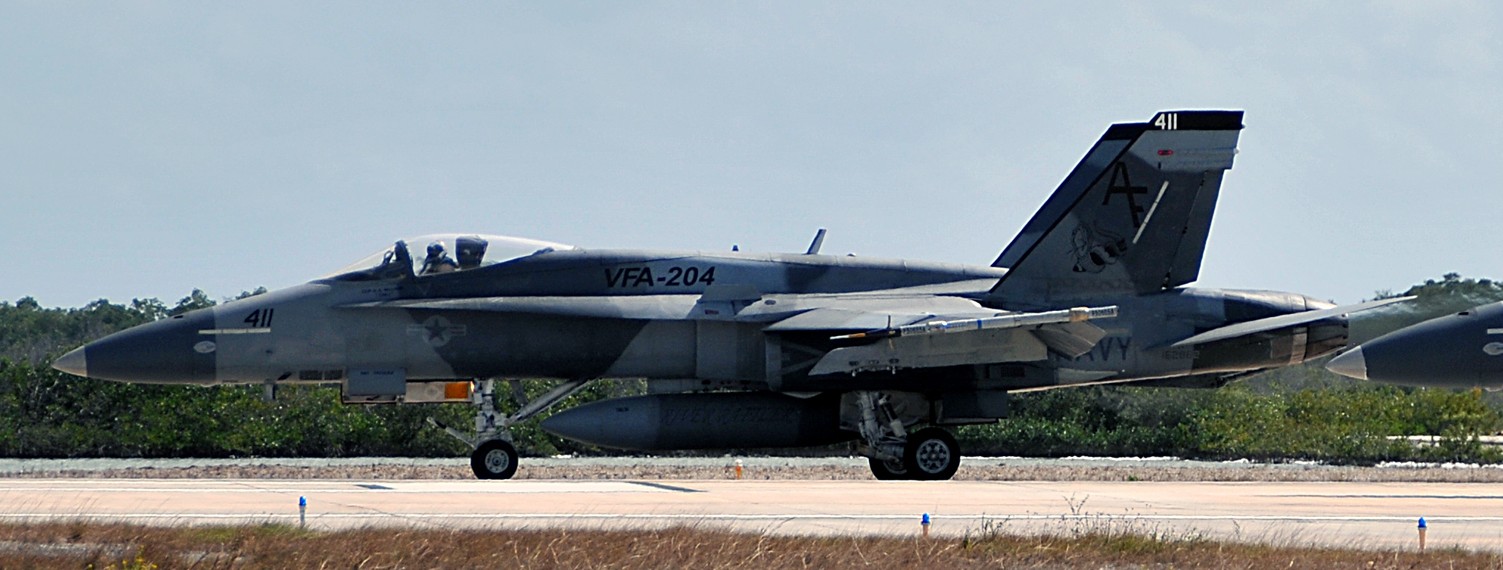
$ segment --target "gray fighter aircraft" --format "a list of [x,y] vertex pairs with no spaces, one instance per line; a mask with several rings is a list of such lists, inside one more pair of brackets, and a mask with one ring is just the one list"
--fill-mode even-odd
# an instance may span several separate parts
[[1328,370],[1349,377],[1386,383],[1426,387],[1469,388],[1478,387],[1492,389],[1503,388],[1503,303],[1492,303],[1415,324],[1365,342],[1333,358],[1326,366]]
[[[1259,371],[1303,362],[1345,346],[1348,313],[1381,303],[1339,307],[1294,293],[1185,288],[1196,279],[1224,171],[1231,168],[1244,115],[1239,111],[1160,112],[1149,122],[1112,125],[990,267],[819,254],[820,237],[804,254],[584,249],[511,237],[452,234],[407,239],[332,275],[293,287],[172,317],[111,335],[62,356],[53,366],[79,376],[127,382],[202,384],[243,383],[338,383],[348,403],[472,402],[478,406],[474,435],[444,428],[473,447],[472,466],[478,478],[510,478],[519,462],[507,430],[599,378],[646,378],[650,395],[598,402],[553,414],[542,426],[554,434],[603,446],[647,450],[795,447],[854,440],[878,479],[949,479],[959,466],[961,451],[945,427],[1005,419],[1012,392],[1109,383],[1209,388]],[[495,380],[554,378],[558,388],[505,417],[495,408]],[[408,246],[429,247],[429,258],[416,262]]]

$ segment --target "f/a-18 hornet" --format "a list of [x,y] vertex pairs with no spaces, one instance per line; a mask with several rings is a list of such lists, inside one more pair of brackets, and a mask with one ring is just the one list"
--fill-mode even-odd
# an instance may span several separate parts
[[[474,435],[445,428],[474,448],[471,464],[478,478],[510,479],[519,464],[508,430],[599,378],[646,378],[650,394],[598,402],[555,413],[541,424],[553,434],[601,446],[643,450],[781,448],[853,441],[878,479],[948,480],[959,466],[961,451],[946,427],[999,421],[1007,416],[1010,392],[1111,383],[1210,388],[1262,370],[1300,363],[1344,347],[1348,334],[1346,314],[1373,304],[1340,307],[1294,293],[1186,288],[1197,278],[1223,175],[1232,165],[1243,116],[1241,111],[1160,112],[1148,123],[1113,124],[990,266],[821,255],[822,233],[804,254],[591,249],[503,236],[448,234],[406,239],[340,272],[297,286],[171,317],[111,335],[62,356],[53,366],[79,376],[127,382],[199,384],[248,383],[339,383],[348,403],[474,402],[478,408]],[[494,382],[523,378],[557,378],[557,388],[506,416],[496,409]]]

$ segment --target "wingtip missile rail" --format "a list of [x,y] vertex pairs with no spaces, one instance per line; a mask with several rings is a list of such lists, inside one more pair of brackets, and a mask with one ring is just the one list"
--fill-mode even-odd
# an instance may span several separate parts
[[1081,307],[1052,311],[1032,313],[1014,313],[981,318],[943,321],[933,321],[865,332],[833,336],[830,340],[877,339],[904,336],[965,332],[979,330],[1013,328],[1049,324],[1081,322],[1097,319],[1117,317],[1119,307],[1112,305],[1100,307]]

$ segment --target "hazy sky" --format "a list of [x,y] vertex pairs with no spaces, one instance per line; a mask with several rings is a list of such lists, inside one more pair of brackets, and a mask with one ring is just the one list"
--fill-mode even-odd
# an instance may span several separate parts
[[171,303],[197,286],[220,298],[259,286],[283,287],[324,274],[405,236],[445,231],[509,234],[583,246],[802,251],[818,226],[830,229],[824,252],[988,264],[1111,122],[1147,121],[1158,109],[1245,108],[1241,151],[1224,184],[1199,286],[1287,290],[1348,303],[1453,271],[1469,276],[1502,278],[1500,162],[1503,134],[1503,21],[1495,4],[1438,2],[1348,3],[1247,3],[901,2],[438,3],[0,2],[0,245],[14,257],[0,276],[0,301],[34,296],[46,307],[156,297]]

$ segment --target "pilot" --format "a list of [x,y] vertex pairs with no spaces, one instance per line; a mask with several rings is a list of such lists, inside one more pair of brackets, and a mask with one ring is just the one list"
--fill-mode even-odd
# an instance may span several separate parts
[[442,242],[436,241],[427,246],[427,255],[423,263],[420,273],[422,275],[434,274],[452,272],[458,270],[458,264],[446,253],[445,248]]

